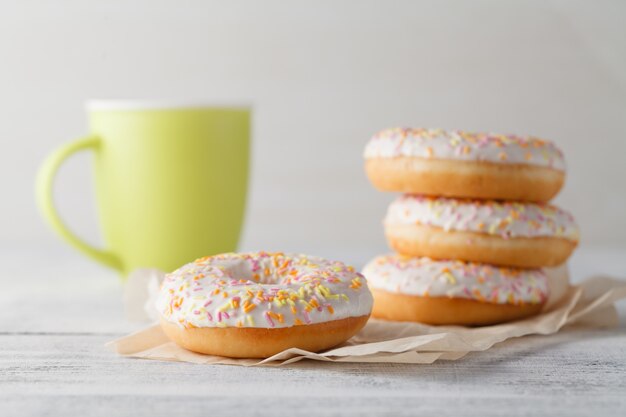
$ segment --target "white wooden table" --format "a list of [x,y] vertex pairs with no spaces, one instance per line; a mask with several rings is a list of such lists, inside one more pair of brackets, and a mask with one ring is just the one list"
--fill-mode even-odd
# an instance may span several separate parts
[[[40,251],[4,247],[0,254],[1,269],[0,282],[0,416],[26,415],[185,416],[269,415],[273,416],[380,415],[467,415],[626,416],[626,305],[620,304],[621,326],[615,329],[570,328],[554,336],[533,336],[505,342],[486,352],[469,355],[462,360],[428,365],[299,363],[287,368],[247,368],[231,366],[208,366],[121,358],[104,348],[103,343],[143,326],[125,321],[122,305],[122,288],[115,275],[64,249]],[[608,250],[580,250],[573,261],[574,281],[594,271],[626,275],[626,251]]]

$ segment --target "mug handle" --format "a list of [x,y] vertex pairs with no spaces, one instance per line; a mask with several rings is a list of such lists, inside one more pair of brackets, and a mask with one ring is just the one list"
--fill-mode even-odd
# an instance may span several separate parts
[[69,229],[62,220],[57,211],[54,204],[53,193],[53,185],[56,174],[59,168],[66,158],[79,151],[89,149],[95,151],[100,147],[101,142],[99,137],[95,136],[88,136],[62,146],[52,153],[44,162],[39,171],[36,184],[36,192],[38,205],[43,216],[57,233],[71,245],[88,256],[105,265],[122,272],[124,268],[119,257],[110,251],[99,249],[85,242],[72,232]]

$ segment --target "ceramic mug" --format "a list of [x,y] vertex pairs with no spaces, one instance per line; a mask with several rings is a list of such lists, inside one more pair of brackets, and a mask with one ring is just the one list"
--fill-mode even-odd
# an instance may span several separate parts
[[[40,170],[37,182],[38,203],[44,217],[62,238],[86,255],[126,275],[135,268],[152,267],[170,271],[198,257],[236,250],[243,219],[246,195],[249,161],[250,109],[245,107],[222,107],[198,105],[175,105],[157,103],[98,101],[88,103],[89,135],[61,147],[49,156]],[[53,181],[58,168],[69,155],[88,149],[94,153],[95,184],[100,226],[107,248],[102,250],[86,243],[68,229],[55,209],[53,201]]]

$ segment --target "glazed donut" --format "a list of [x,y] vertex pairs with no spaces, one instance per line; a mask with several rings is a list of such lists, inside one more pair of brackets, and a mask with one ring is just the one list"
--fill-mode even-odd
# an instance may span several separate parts
[[563,184],[565,175],[565,164],[562,152],[552,143],[538,138],[433,129],[394,128],[379,132],[368,143],[364,151],[366,173],[374,186],[381,191],[393,191],[406,193],[464,198],[515,200],[545,202],[556,196]]
[[540,269],[513,269],[460,261],[437,261],[426,258],[413,258],[400,255],[388,255],[375,258],[366,265],[362,272],[367,279],[374,296],[374,303],[372,317],[396,321],[412,321],[436,325],[483,325],[499,323],[531,316],[540,312],[548,297],[548,282],[545,272]]
[[372,296],[362,275],[343,263],[302,255],[259,252],[242,254],[232,253],[201,258],[167,275],[162,285],[156,304],[161,316],[161,325],[166,335],[177,344],[189,350],[207,354],[239,358],[266,358],[289,348],[298,348],[315,352],[335,346],[349,339],[365,325],[371,312]]
[[554,206],[529,203],[500,202],[481,200],[465,200],[404,195],[390,204],[384,221],[385,233],[391,247],[401,254],[413,256],[425,256],[436,259],[454,259],[499,265],[528,268],[559,265],[567,259],[577,245],[579,238],[579,230],[571,214]]

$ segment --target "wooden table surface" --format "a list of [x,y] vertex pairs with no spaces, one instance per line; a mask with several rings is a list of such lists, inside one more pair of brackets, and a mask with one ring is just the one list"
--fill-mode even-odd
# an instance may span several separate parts
[[[471,354],[458,361],[421,365],[391,364],[330,364],[307,361],[284,368],[248,368],[218,365],[197,365],[122,358],[104,348],[104,343],[144,325],[127,323],[124,317],[121,286],[115,275],[66,250],[59,249],[35,251],[12,247],[2,249],[0,257],[4,271],[0,278],[0,416],[26,415],[179,416],[268,415],[272,416],[381,415],[472,415],[617,416],[626,414],[626,305],[620,304],[621,326],[613,329],[570,328],[552,336],[533,336],[507,341],[486,352]],[[573,260],[573,279],[577,280],[592,272],[603,272],[626,276],[626,252],[615,249],[580,250]]]

